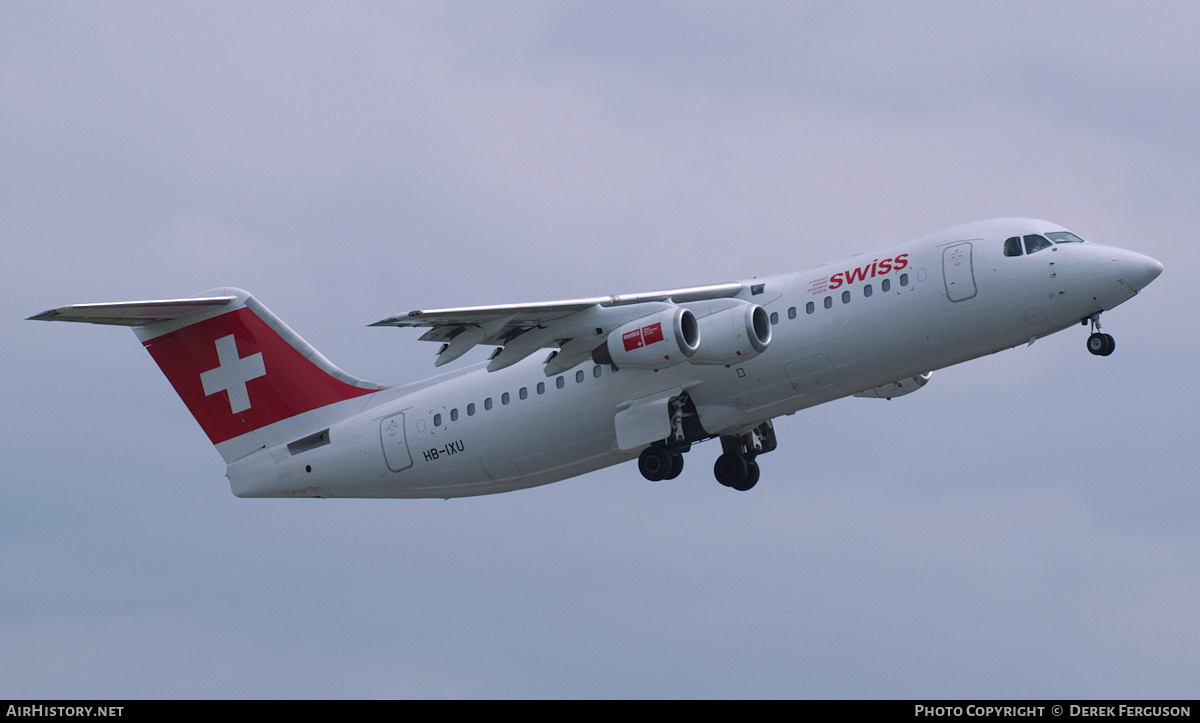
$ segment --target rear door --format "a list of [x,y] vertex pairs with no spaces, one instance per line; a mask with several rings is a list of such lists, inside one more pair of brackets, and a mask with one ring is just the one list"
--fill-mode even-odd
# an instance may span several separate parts
[[400,412],[382,419],[380,425],[381,441],[387,466],[392,472],[398,472],[407,469],[414,464],[407,444],[404,413]]

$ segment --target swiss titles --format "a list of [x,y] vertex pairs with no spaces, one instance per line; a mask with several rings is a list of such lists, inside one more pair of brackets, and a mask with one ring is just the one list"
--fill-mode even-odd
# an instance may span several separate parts
[[854,283],[900,271],[908,267],[908,254],[901,254],[892,258],[876,259],[867,264],[849,270],[837,272],[826,279],[819,280],[812,285],[812,293],[819,293],[816,287],[821,287],[820,291],[836,289],[844,285],[849,285]]

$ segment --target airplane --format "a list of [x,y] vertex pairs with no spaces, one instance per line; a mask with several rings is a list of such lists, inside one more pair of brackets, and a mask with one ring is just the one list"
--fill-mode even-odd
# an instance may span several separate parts
[[489,359],[413,383],[385,386],[355,377],[336,367],[245,291],[224,287],[189,298],[75,305],[48,310],[29,319],[131,326],[225,461],[232,494],[241,497],[451,498],[503,492],[543,485],[635,459],[647,480],[672,480],[682,473],[685,453],[696,443],[719,438],[722,451],[713,468],[717,482],[736,490],[750,490],[760,479],[758,457],[778,447],[772,419],[847,396],[893,399],[926,386],[932,371],[1025,344],[1078,324],[1091,327],[1086,349],[1098,357],[1113,354],[1116,341],[1101,330],[1100,315],[1131,298],[1162,273],[1162,263],[1142,254],[1085,241],[1062,226],[1036,219],[1006,218],[972,223],[805,271],[712,285],[550,302],[410,311],[372,325],[424,329],[421,340],[439,343],[435,367],[452,362],[478,345],[496,347]]

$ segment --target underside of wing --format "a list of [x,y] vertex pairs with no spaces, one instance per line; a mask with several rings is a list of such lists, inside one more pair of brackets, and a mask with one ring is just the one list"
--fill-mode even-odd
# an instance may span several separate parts
[[609,332],[625,323],[677,304],[734,297],[744,289],[742,283],[723,284],[640,293],[538,303],[417,310],[378,321],[371,326],[419,327],[428,329],[419,339],[443,344],[434,363],[439,366],[458,358],[480,343],[499,347],[492,355],[488,368],[492,371],[512,365],[543,348],[558,348],[547,360],[546,373],[550,375],[562,372],[590,358],[591,351]]

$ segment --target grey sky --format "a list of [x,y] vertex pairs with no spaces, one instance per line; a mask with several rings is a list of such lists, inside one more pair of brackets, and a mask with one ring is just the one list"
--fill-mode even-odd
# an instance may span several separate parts
[[[1194,3],[690,3],[4,3],[0,4],[0,179],[5,493],[0,518],[0,695],[7,697],[1195,697],[1200,657],[1200,502],[1192,361],[1200,356],[1191,283],[1198,259],[1200,11]],[[364,325],[408,308],[529,301],[710,283],[804,268],[964,222],[1000,215],[1043,216],[1084,236],[1158,257],[1167,270],[1141,296],[1103,317],[1118,351],[1104,360],[1085,353],[1083,328],[935,374],[920,393],[889,402],[847,399],[777,421],[781,449],[762,459],[763,481],[742,495],[712,481],[713,444],[696,447],[678,481],[648,484],[630,464],[531,491],[456,501],[259,501],[233,498],[219,457],[130,332],[22,321],[42,309],[69,303],[183,296],[226,285],[245,287],[348,373],[389,384],[431,375],[434,348],[409,333]]]

